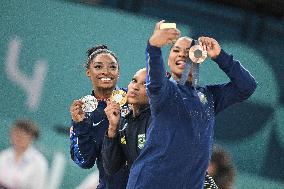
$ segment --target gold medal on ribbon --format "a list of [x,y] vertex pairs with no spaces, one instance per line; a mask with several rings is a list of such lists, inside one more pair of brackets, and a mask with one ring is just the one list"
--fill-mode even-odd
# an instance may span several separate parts
[[189,57],[193,63],[199,63],[197,64],[204,62],[204,61],[207,57],[207,51],[204,51],[200,45],[196,45],[192,46],[189,50]]
[[112,93],[112,94],[110,98],[111,101],[113,101],[117,102],[120,106],[121,108],[127,101],[127,95],[125,91],[121,90],[114,90]]

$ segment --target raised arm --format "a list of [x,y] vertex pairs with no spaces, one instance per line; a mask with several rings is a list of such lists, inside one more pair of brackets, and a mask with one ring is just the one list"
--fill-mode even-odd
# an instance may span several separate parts
[[166,89],[165,90],[167,80],[166,75],[166,71],[165,69],[161,51],[161,47],[169,43],[170,43],[178,38],[180,34],[179,30],[175,29],[176,28],[166,29],[160,29],[160,25],[165,21],[161,21],[156,24],[155,29],[147,44],[146,54],[147,82],[147,93],[150,98],[150,104],[155,106],[155,104],[161,104],[160,97]]
[[216,113],[217,113],[224,109],[230,105],[235,103],[240,102],[248,98],[252,95],[255,90],[257,85],[255,80],[251,74],[241,65],[239,61],[234,60],[232,55],[228,55],[224,50],[222,50],[218,43],[215,39],[207,37],[202,37],[198,39],[207,51],[208,55],[218,64],[219,68],[223,70],[230,80],[231,82],[220,85],[216,85],[208,86],[208,89],[212,92],[214,100],[215,109]]

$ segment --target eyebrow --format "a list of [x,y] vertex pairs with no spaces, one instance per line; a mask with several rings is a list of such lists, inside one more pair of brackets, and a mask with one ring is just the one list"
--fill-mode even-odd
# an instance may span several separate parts
[[[104,63],[105,62],[95,61],[97,62],[93,62],[96,64],[104,64]],[[106,62],[105,63],[112,64],[117,64],[119,63],[113,62]]]
[[[177,46],[173,46],[173,48],[182,49],[181,47]],[[186,50],[189,50],[190,48],[191,47],[187,47]]]

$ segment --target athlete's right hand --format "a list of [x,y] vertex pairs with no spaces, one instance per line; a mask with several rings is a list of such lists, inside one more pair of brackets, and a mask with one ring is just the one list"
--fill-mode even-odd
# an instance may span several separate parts
[[108,137],[112,138],[115,137],[119,123],[120,117],[120,105],[117,103],[113,101],[109,101],[107,102],[107,106],[104,110],[109,122],[108,135]]
[[74,100],[71,106],[70,105],[70,110],[71,116],[73,121],[77,123],[83,121],[83,120],[85,117],[85,113],[82,109],[82,105],[85,103],[81,100]]
[[153,46],[157,47],[161,47],[165,45],[174,41],[179,38],[180,34],[180,31],[177,29],[172,28],[170,29],[160,29],[160,25],[166,21],[163,20],[157,23],[156,24],[155,29],[152,35],[149,40],[150,45]]

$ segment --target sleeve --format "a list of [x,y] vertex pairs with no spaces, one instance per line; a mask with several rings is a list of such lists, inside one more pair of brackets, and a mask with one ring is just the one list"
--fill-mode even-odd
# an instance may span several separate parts
[[89,122],[88,118],[86,118],[82,121],[77,123],[73,121],[72,120],[72,125],[70,129],[70,151],[71,159],[78,165],[82,168],[88,169],[93,167],[99,154],[99,150],[97,146],[91,131],[92,127],[90,123]]
[[107,131],[103,141],[102,152],[102,156],[104,169],[105,171],[108,175],[112,175],[114,174],[124,166],[126,162],[126,158],[124,154],[123,150],[120,144],[119,137],[117,136],[113,138],[109,138],[107,135]]
[[159,109],[169,94],[169,89],[168,80],[166,76],[166,72],[162,56],[161,48],[155,47],[156,46],[151,46],[148,41],[146,52],[146,60],[147,78],[146,87],[147,93],[151,107],[155,107],[156,108],[151,108],[153,114],[156,114],[155,110]]
[[223,70],[230,80],[230,82],[224,84],[207,86],[209,90],[213,95],[215,111],[217,113],[221,111],[232,104],[243,101],[248,98],[252,95],[256,88],[257,84],[253,76],[241,65],[239,61],[234,60],[232,55],[229,55],[222,49],[219,55],[214,61],[218,64],[219,68]]

